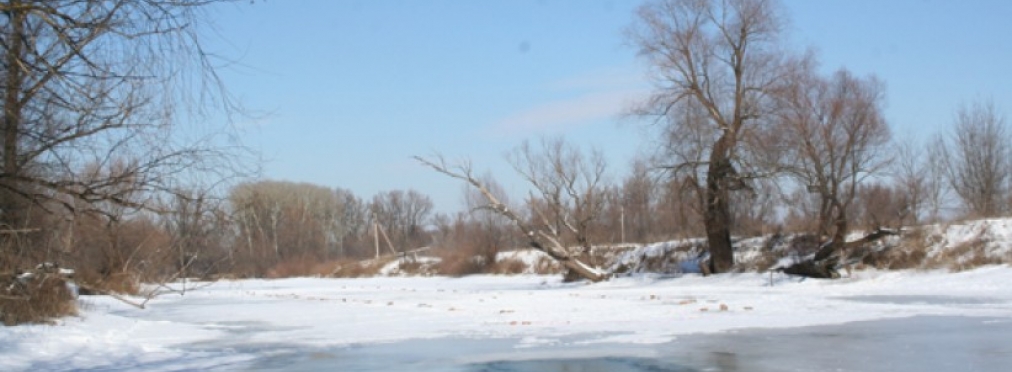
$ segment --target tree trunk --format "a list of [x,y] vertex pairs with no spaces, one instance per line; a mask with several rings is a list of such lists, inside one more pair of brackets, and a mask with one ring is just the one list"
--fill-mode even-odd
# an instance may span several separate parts
[[729,134],[725,133],[715,145],[711,154],[706,179],[705,220],[704,220],[710,255],[710,272],[715,274],[729,271],[734,264],[733,251],[730,232],[731,222],[728,183],[733,168],[729,156]]
[[816,254],[814,258],[815,261],[821,261],[835,254],[840,254],[845,249],[846,245],[845,241],[848,228],[848,222],[844,207],[839,202],[834,202],[834,208],[836,208],[835,221],[833,222],[835,231],[830,241],[825,244]]
[[14,227],[21,225],[21,208],[20,197],[14,190],[18,190],[17,182],[14,178],[20,174],[18,159],[20,130],[22,116],[22,105],[20,92],[25,78],[21,60],[24,33],[25,11],[19,7],[20,2],[14,0],[6,14],[10,23],[11,31],[6,37],[5,43],[8,47],[6,51],[6,64],[5,75],[3,80],[6,84],[4,96],[2,162],[3,169],[0,173],[0,182],[4,182],[6,190],[0,190],[0,208],[2,212],[0,216],[0,224]]

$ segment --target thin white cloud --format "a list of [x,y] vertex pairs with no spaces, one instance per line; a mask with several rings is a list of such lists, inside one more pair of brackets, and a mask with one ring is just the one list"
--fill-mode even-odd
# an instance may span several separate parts
[[631,87],[649,87],[642,71],[634,68],[608,68],[586,73],[584,74],[552,82],[547,87],[550,89],[558,91],[589,90],[628,89]]
[[645,98],[649,90],[649,86],[638,68],[629,66],[602,68],[549,82],[541,87],[542,91],[552,96],[562,95],[567,98],[556,99],[515,112],[492,123],[489,131],[495,136],[525,136],[561,132],[607,120],[615,120],[633,104]]
[[576,127],[592,124],[599,121],[615,119],[645,93],[641,90],[631,89],[587,93],[567,99],[553,101],[521,111],[506,117],[492,124],[492,132],[496,135],[523,136],[564,131]]

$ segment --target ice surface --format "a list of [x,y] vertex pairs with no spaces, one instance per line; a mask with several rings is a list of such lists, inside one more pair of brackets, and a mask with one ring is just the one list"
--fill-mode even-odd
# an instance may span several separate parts
[[[503,370],[519,360],[619,358],[606,363],[626,363],[627,359],[658,361],[692,369],[701,366],[668,346],[713,336],[719,345],[756,332],[752,340],[762,340],[767,334],[791,336],[800,340],[783,348],[807,347],[806,336],[849,343],[855,339],[885,337],[874,346],[901,348],[922,336],[978,345],[981,351],[959,351],[958,360],[984,358],[1007,367],[1009,349],[993,346],[996,337],[983,332],[955,332],[984,322],[1007,333],[1012,307],[1012,267],[994,266],[960,273],[907,271],[899,272],[859,271],[849,278],[826,281],[767,274],[685,275],[674,278],[640,275],[595,284],[561,283],[557,276],[475,276],[456,279],[405,277],[354,279],[301,279],[222,281],[184,295],[165,295],[152,300],[144,311],[103,296],[83,297],[83,315],[54,324],[0,328],[0,370],[230,370],[256,368],[285,370],[294,365],[331,364],[372,355],[373,348],[402,343],[428,346],[426,354],[392,353],[378,361],[405,359],[422,364],[435,361],[431,370],[464,364],[479,370]],[[711,345],[685,346],[691,350],[733,353],[750,368],[758,365],[751,359],[777,353],[818,360],[832,351],[815,350],[793,353],[772,347],[790,340],[775,338],[724,350]],[[828,333],[799,327],[836,325],[864,321],[899,321],[913,316],[938,324],[936,331],[917,333],[926,321],[879,332],[872,326]],[[952,351],[953,346],[927,344],[924,350]],[[912,339],[890,340],[888,334],[904,332]],[[849,358],[860,358],[871,350],[861,347]],[[460,355],[477,357],[462,361]]]

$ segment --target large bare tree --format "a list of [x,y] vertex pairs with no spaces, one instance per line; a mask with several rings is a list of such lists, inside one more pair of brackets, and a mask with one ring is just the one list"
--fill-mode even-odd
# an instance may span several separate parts
[[6,0],[0,2],[0,51],[3,111],[0,132],[0,223],[8,228],[31,229],[36,211],[51,212],[61,208],[75,213],[84,210],[103,212],[98,206],[111,203],[141,208],[150,206],[151,194],[175,190],[179,175],[193,173],[221,176],[236,169],[218,162],[236,160],[220,148],[215,129],[196,136],[208,127],[187,127],[192,137],[183,139],[174,130],[183,118],[196,120],[217,109],[236,109],[216,75],[212,56],[201,45],[200,30],[205,21],[200,12],[208,5],[225,0]]
[[[732,242],[730,237],[732,221],[730,198],[731,189],[741,184],[741,177],[748,171],[735,168],[742,139],[763,122],[768,106],[768,95],[781,80],[784,52],[780,47],[780,36],[783,25],[776,0],[655,0],[647,3],[639,9],[637,22],[629,29],[628,37],[652,68],[650,74],[656,90],[645,103],[636,109],[636,113],[658,117],[670,126],[699,125],[710,129],[697,131],[708,140],[707,152],[693,163],[673,164],[674,167],[698,167],[705,170],[703,186],[704,221],[710,253],[710,271],[727,272],[734,263]],[[703,114],[690,116],[693,122],[684,121],[685,112]]]

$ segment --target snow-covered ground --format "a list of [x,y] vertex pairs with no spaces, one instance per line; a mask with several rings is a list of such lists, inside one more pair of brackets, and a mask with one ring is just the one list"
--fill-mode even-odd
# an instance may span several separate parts
[[[803,280],[778,274],[732,274],[704,277],[689,275],[670,277],[635,275],[595,284],[563,284],[558,276],[475,276],[455,279],[442,277],[384,277],[360,279],[300,279],[224,281],[181,295],[165,295],[153,299],[143,311],[104,296],[83,297],[81,315],[51,324],[0,328],[0,370],[243,370],[285,353],[419,340],[460,339],[480,341],[499,340],[496,346],[512,350],[534,350],[579,345],[638,345],[666,343],[690,334],[715,333],[754,328],[785,328],[921,316],[947,316],[1012,319],[1012,267],[991,266],[958,273],[938,271],[855,271],[851,277],[833,281]],[[467,352],[463,350],[444,350],[447,354]]]

